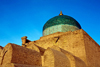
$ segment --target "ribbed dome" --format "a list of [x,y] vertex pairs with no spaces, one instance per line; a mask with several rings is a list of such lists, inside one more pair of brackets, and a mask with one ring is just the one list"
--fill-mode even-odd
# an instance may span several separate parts
[[74,31],[80,29],[81,29],[81,27],[79,23],[73,18],[69,16],[65,15],[58,15],[60,16],[56,16],[47,21],[43,27],[43,36],[51,34],[57,32],[61,32]]

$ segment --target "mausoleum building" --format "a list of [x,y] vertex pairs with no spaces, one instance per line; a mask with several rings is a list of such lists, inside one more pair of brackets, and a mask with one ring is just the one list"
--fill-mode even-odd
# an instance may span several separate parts
[[56,16],[48,20],[43,27],[43,36],[39,38],[41,39],[35,41],[31,41],[27,39],[27,36],[22,37],[22,46],[17,45],[15,44],[9,43],[4,47],[0,46],[0,67],[100,67],[100,47],[87,33],[83,30],[78,22],[73,18],[69,16],[65,15],[62,14],[62,12],[58,15],[60,16]]

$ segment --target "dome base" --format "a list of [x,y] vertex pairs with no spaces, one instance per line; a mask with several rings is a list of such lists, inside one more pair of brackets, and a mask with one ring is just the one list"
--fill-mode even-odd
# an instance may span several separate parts
[[80,29],[77,27],[72,25],[64,24],[65,25],[61,24],[63,25],[56,25],[48,28],[43,31],[43,36],[51,34],[58,32],[63,32],[74,31]]

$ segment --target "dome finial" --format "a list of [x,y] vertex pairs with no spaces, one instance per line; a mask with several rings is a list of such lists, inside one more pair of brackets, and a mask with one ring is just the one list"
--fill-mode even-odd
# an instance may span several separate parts
[[61,10],[59,15],[63,15]]

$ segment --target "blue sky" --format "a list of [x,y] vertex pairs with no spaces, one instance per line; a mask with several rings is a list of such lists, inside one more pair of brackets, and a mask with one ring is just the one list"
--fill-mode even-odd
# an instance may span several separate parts
[[22,44],[21,39],[21,37],[25,36],[29,37],[27,38],[32,41],[37,40],[42,36],[42,30],[43,26],[46,22],[47,21],[51,18],[60,14],[61,9],[64,15],[68,15],[72,17],[77,20],[80,24],[83,30],[85,30],[99,45],[100,43],[100,0],[0,0],[0,46],[4,46],[3,47],[8,43],[14,43],[20,45]]

